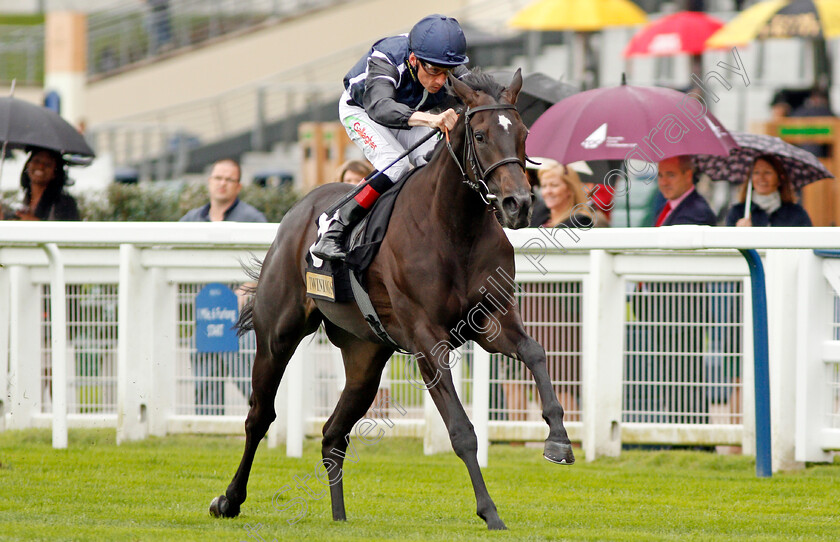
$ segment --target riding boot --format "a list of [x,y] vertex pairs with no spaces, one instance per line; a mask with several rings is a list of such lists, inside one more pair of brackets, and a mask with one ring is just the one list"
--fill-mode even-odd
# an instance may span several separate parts
[[324,260],[342,260],[347,256],[344,245],[345,237],[351,228],[365,217],[379,196],[392,186],[390,179],[381,172],[377,177],[373,178],[354,198],[349,200],[331,214],[327,213],[331,220],[327,229],[319,238],[310,250],[313,255]]

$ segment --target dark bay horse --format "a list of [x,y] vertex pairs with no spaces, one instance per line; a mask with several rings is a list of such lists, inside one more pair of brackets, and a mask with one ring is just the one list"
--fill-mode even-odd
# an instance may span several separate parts
[[[450,76],[450,85],[466,107],[451,135],[452,152],[441,142],[427,165],[414,174],[397,198],[388,231],[367,276],[370,298],[389,335],[403,348],[414,353],[418,368],[449,432],[452,447],[467,467],[477,501],[477,513],[491,529],[505,529],[486,487],[477,460],[477,437],[453,386],[448,359],[449,350],[471,339],[490,353],[501,353],[523,361],[533,374],[542,402],[542,414],[550,428],[543,455],[552,462],[570,464],[575,461],[563,421],[563,410],[551,386],[544,349],[525,332],[514,294],[514,251],[501,226],[519,228],[529,225],[532,192],[524,169],[526,129],[514,107],[523,80],[518,70],[508,88],[504,88],[485,74],[470,73],[461,81]],[[246,498],[246,487],[256,448],[275,418],[274,399],[286,366],[301,340],[323,324],[330,341],[341,349],[347,382],[335,409],[323,428],[322,462],[329,477],[333,520],[346,520],[341,469],[350,431],[372,405],[385,364],[395,351],[372,332],[355,303],[335,303],[307,298],[305,283],[305,255],[316,238],[316,218],[351,187],[338,183],[317,188],[301,200],[284,218],[262,266],[255,295],[240,317],[240,328],[256,330],[257,347],[252,376],[253,387],[247,419],[245,450],[238,469],[225,494],[214,499],[209,510],[214,516],[235,517]]]

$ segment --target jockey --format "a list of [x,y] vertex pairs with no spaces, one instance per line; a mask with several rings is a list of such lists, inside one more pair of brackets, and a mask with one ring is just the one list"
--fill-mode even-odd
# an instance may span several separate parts
[[[453,129],[458,116],[450,106],[455,100],[446,91],[448,73],[461,77],[469,72],[463,65],[468,62],[465,37],[457,19],[435,14],[421,19],[408,34],[385,38],[376,42],[368,53],[354,65],[344,78],[345,90],[339,102],[339,116],[351,140],[359,146],[370,163],[378,170],[382,170],[432,130]],[[414,165],[425,164],[425,157],[438,141],[433,137],[389,168],[386,174],[380,172],[351,199],[337,209],[328,209],[326,229],[311,250],[313,255],[326,260],[342,259],[346,256],[342,244],[345,231],[364,217],[378,197],[392,186]]]

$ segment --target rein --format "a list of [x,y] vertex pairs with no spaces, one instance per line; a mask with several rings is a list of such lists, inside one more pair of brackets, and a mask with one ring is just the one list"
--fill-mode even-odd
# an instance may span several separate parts
[[[482,111],[516,109],[513,104],[491,104],[468,109],[465,113],[465,124],[466,132],[465,136],[464,159],[459,161],[453,150],[447,134],[446,145],[449,152],[462,174],[462,181],[478,193],[484,202],[489,205],[498,197],[490,192],[485,180],[496,168],[509,163],[517,163],[525,170],[525,163],[517,157],[506,157],[490,165],[487,169],[483,169],[478,159],[474,144],[474,136],[470,121],[473,114]],[[469,163],[474,180],[470,179],[462,163]]]

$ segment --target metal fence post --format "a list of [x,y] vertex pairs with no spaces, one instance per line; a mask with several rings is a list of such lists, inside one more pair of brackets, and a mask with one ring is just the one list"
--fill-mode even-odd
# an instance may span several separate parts
[[43,245],[48,257],[50,265],[51,286],[50,291],[52,367],[52,448],[61,449],[67,448],[68,439],[67,416],[67,348],[66,291],[63,260],[56,243],[48,243]]
[[151,320],[148,327],[151,331],[151,359],[154,363],[150,366],[152,382],[148,418],[149,422],[148,427],[149,433],[156,436],[166,436],[169,418],[175,413],[177,350],[179,328],[177,322],[178,300],[178,286],[168,281],[165,270],[158,268],[149,269],[152,302],[150,312]]
[[582,373],[582,410],[583,432],[582,443],[587,462],[603,456],[617,457],[621,450],[622,385],[624,370],[623,350],[624,338],[624,315],[626,311],[626,296],[623,286],[624,282],[614,272],[614,257],[603,250],[591,250],[589,275],[584,282]]
[[149,297],[144,287],[145,277],[140,261],[140,251],[132,244],[120,244],[118,323],[117,381],[117,426],[116,439],[118,444],[131,440],[145,439],[148,435],[149,428],[147,408],[150,400],[151,374],[149,348],[150,341],[149,327],[146,323],[147,316],[152,310],[149,306]]
[[798,262],[795,251],[787,250],[768,250],[766,258],[768,275],[768,342],[772,430],[772,458],[774,471],[801,468],[805,466],[795,461],[795,416],[796,384],[796,301]]
[[266,109],[266,94],[267,90],[265,86],[261,86],[256,89],[255,117],[253,129],[251,135],[251,145],[253,151],[262,152],[266,151],[265,123]]
[[[9,363],[8,356],[10,351],[9,344],[10,308],[8,304],[4,306],[0,306],[0,432],[5,431],[6,421],[6,417],[8,381],[8,371]],[[0,267],[0,299],[10,299],[10,286],[8,272],[2,267]]]
[[756,427],[756,472],[758,477],[772,477],[772,459],[769,364],[767,306],[764,268],[757,250],[752,249],[738,249],[747,261],[750,270],[753,312],[753,338],[755,354],[755,405]]
[[10,293],[9,300],[10,323],[9,330],[9,389],[10,395],[8,428],[13,429],[26,429],[31,427],[33,416],[42,410],[42,396],[40,375],[42,370],[40,345],[38,340],[33,338],[33,330],[37,330],[41,324],[39,312],[41,308],[39,288],[31,281],[28,267],[13,265],[8,268]]
[[303,354],[307,349],[306,343],[302,342],[295,351],[290,360],[286,369],[284,378],[288,383],[286,435],[286,455],[290,457],[302,457],[302,451],[304,436],[304,368],[305,358],[310,357]]
[[840,264],[838,260],[827,262],[809,250],[799,252],[798,290],[796,294],[797,312],[796,396],[795,405],[796,414],[795,425],[795,460],[800,461],[827,462],[832,460],[832,454],[822,449],[820,435],[824,423],[825,406],[831,403],[827,393],[824,353],[832,352],[836,355],[840,354],[836,347],[827,350],[826,343],[832,339],[828,325],[831,321],[833,305],[833,287],[826,284],[823,268],[824,263]]
[[472,392],[473,402],[472,409],[473,417],[472,422],[474,426],[478,442],[478,451],[477,455],[479,466],[488,467],[489,437],[490,377],[490,354],[475,344],[473,351],[473,388]]

